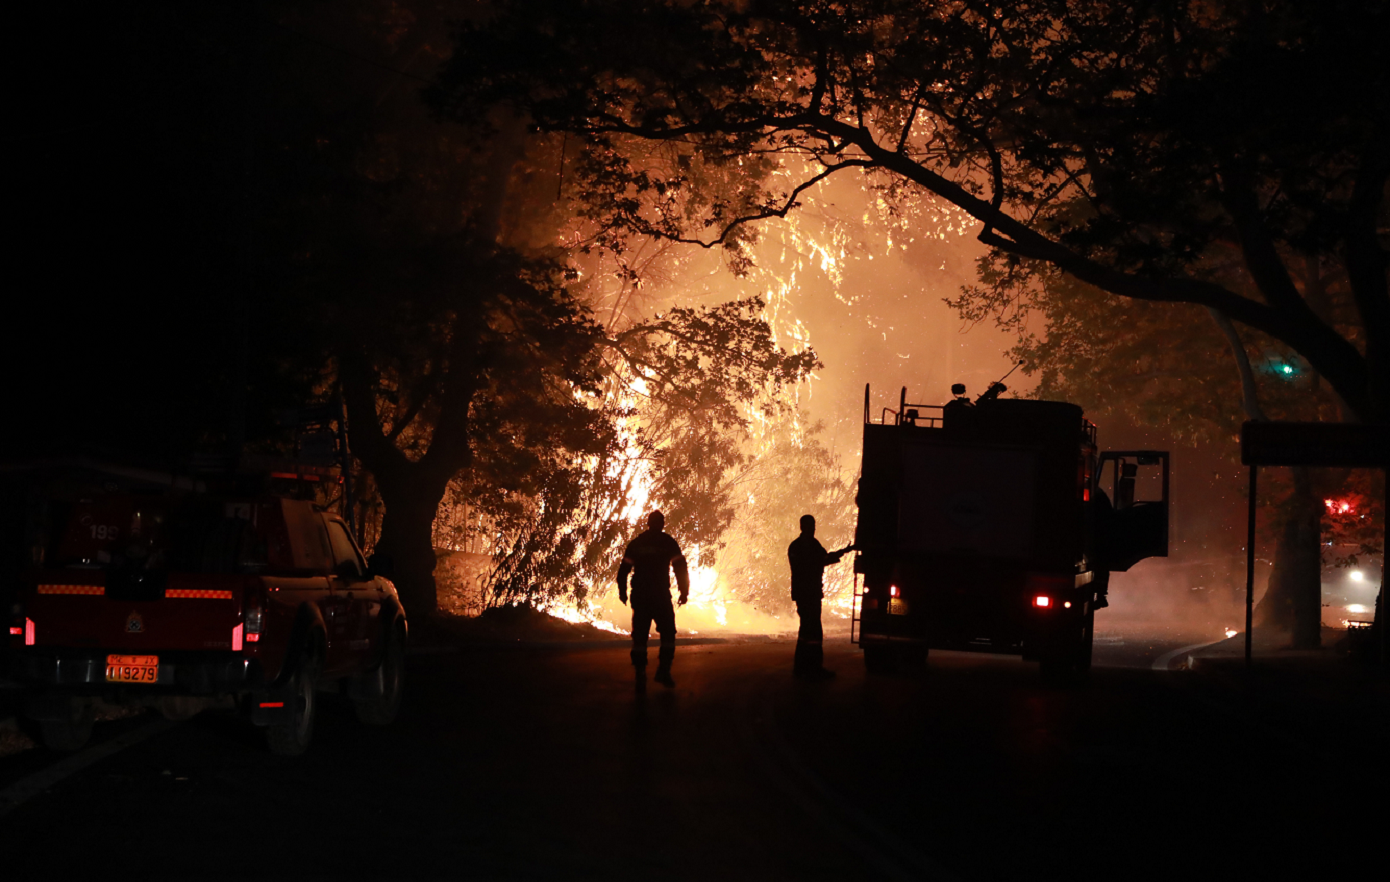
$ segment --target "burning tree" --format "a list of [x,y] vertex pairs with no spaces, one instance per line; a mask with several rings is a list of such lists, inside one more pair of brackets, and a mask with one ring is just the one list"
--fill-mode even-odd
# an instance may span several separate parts
[[[287,5],[269,39],[265,129],[275,140],[262,158],[268,223],[262,240],[285,321],[298,328],[297,351],[284,365],[346,401],[353,452],[368,472],[381,509],[376,548],[394,558],[398,582],[413,614],[435,609],[433,522],[451,485],[465,493],[490,530],[488,550],[500,559],[494,582],[505,597],[582,594],[588,576],[603,568],[633,519],[625,504],[630,491],[613,465],[635,457],[653,464],[651,502],[674,507],[686,538],[712,550],[729,520],[724,474],[746,457],[739,440],[754,412],[775,410],[778,390],[805,377],[817,361],[809,348],[776,346],[756,299],[703,308],[609,309],[599,321],[594,275],[582,272],[586,255],[617,253],[619,242],[568,201],[565,180],[574,164],[561,137],[534,134],[504,110],[490,114],[487,126],[459,127],[431,120],[416,91],[433,62],[440,18],[431,4],[370,5],[360,16],[323,3]],[[362,64],[362,49],[387,64]],[[359,54],[332,51],[335,45],[356,46]]]
[[[749,222],[787,214],[809,188],[839,171],[870,171],[889,197],[943,199],[978,219],[994,273],[975,295],[984,308],[1005,308],[1034,284],[1040,266],[1055,268],[1110,295],[1153,303],[1198,305],[1280,342],[1323,377],[1353,420],[1390,420],[1390,292],[1386,272],[1386,184],[1390,177],[1390,70],[1378,61],[1390,10],[1347,0],[1312,5],[1282,0],[1186,5],[1169,2],[1082,4],[1056,0],[1005,8],[992,3],[879,0],[853,4],[790,1],[629,3],[499,2],[495,18],[460,29],[456,50],[432,94],[437,106],[456,119],[477,119],[478,109],[508,101],[539,129],[580,135],[585,162],[576,169],[613,194],[605,211],[613,227],[728,248],[741,260]],[[1343,279],[1337,316],[1319,310],[1293,265],[1311,258]],[[634,137],[699,158],[655,175],[627,145]],[[754,179],[750,185],[711,196],[699,185],[706,168],[737,166]],[[1210,254],[1228,246],[1240,257],[1234,275],[1213,272]]]
[[497,564],[488,581],[497,600],[567,597],[583,602],[591,586],[610,582],[622,548],[648,510],[660,507],[689,549],[698,549],[692,564],[711,564],[734,515],[733,493],[737,473],[752,466],[748,440],[752,421],[784,419],[791,409],[781,390],[800,382],[819,364],[810,348],[790,353],[775,344],[757,299],[702,308],[678,307],[605,335],[593,349],[603,364],[601,389],[589,406],[614,432],[602,449],[574,449],[516,471],[516,484],[475,487],[472,499],[496,538],[492,550]]

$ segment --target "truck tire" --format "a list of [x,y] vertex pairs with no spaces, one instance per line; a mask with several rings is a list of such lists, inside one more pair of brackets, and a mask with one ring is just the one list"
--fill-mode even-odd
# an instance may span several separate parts
[[1084,682],[1089,678],[1093,632],[1093,611],[1089,609],[1081,623],[1071,630],[1070,636],[1047,648],[1040,658],[1040,672],[1044,682],[1056,685],[1076,685]]
[[363,723],[370,725],[387,725],[394,721],[398,713],[403,692],[405,659],[404,637],[399,628],[391,627],[384,644],[382,661],[377,667],[360,675],[371,682],[361,683],[356,691],[365,697],[354,698],[354,707],[357,718]]
[[268,746],[272,753],[282,756],[297,756],[303,754],[311,742],[317,711],[315,691],[321,665],[317,642],[311,642],[299,662],[287,685],[287,701],[293,702],[293,710],[287,722],[267,726],[266,733]]
[[1051,685],[1065,685],[1072,681],[1074,669],[1074,658],[1065,648],[1060,651],[1052,651],[1040,658],[1039,663],[1040,676],[1044,683]]
[[70,713],[63,718],[39,720],[40,737],[44,746],[50,750],[68,752],[79,750],[88,742],[92,733],[94,718],[94,710],[89,703],[69,698]]
[[1088,609],[1083,621],[1083,632],[1077,651],[1075,664],[1077,679],[1082,682],[1088,679],[1091,670],[1094,628],[1094,622],[1095,610],[1093,606]]
[[911,670],[921,669],[926,665],[929,653],[928,647],[924,645],[914,645],[900,648],[898,655],[899,663],[904,669]]
[[897,668],[897,659],[892,647],[886,646],[864,646],[863,649],[866,671],[870,674],[892,673]]

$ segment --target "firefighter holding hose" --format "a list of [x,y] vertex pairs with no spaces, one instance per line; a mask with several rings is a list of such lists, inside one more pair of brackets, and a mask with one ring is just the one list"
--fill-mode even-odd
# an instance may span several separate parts
[[660,638],[656,681],[670,687],[675,685],[670,672],[675,643],[675,622],[670,590],[670,572],[674,570],[679,591],[679,605],[685,605],[689,594],[689,579],[686,560],[676,540],[664,532],[664,514],[654,510],[648,517],[648,529],[636,537],[626,548],[617,577],[620,603],[628,603],[628,582],[631,574],[631,605],[633,610],[631,659],[640,683],[645,681],[646,652],[649,629],[654,621]]

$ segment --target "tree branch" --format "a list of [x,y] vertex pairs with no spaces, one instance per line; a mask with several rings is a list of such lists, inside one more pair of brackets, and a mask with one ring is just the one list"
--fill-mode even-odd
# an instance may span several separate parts
[[1049,263],[1089,284],[1116,295],[1157,302],[1183,302],[1214,308],[1228,317],[1270,334],[1294,347],[1331,382],[1353,410],[1364,415],[1369,407],[1367,364],[1356,348],[1321,321],[1307,320],[1307,307],[1293,314],[1238,295],[1215,283],[1191,278],[1151,278],[1123,272],[1096,262],[1053,240],[970,193],[956,183],[902,155],[879,146],[869,132],[855,130],[840,121],[823,119],[820,125],[840,133],[866,154],[869,162],[911,180],[984,222],[987,228],[978,236],[983,243],[1019,256]]
[[1247,352],[1232,322],[1215,308],[1207,307],[1208,313],[1227,339],[1236,362],[1240,378],[1242,391],[1242,408],[1249,420],[1265,421],[1268,420],[1259,403],[1257,387]]

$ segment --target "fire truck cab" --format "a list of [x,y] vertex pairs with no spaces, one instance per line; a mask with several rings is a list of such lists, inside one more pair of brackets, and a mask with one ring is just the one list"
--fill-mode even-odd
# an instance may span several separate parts
[[904,387],[897,412],[886,407],[874,421],[866,385],[862,469],[857,495],[856,586],[852,631],[871,673],[925,659],[929,648],[1011,654],[1039,662],[1045,679],[1081,678],[1089,671],[1095,611],[1105,606],[1111,572],[1123,572],[1145,557],[1168,555],[1168,451],[1098,451],[1095,427],[1076,404],[1007,398],[988,393],[973,403],[961,397],[945,406],[910,404]]

